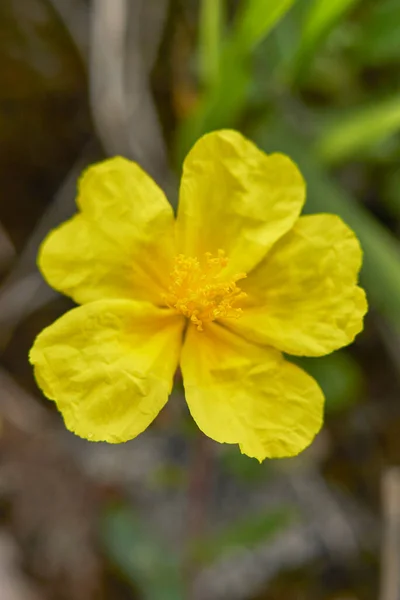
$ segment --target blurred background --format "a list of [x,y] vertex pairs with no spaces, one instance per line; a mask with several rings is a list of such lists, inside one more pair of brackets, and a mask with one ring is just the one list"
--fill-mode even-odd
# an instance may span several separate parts
[[[0,0],[0,600],[225,600],[400,600],[400,398],[400,0]],[[118,446],[85,442],[68,433],[53,405],[39,394],[26,356],[36,334],[73,305],[47,287],[35,266],[37,247],[48,231],[73,214],[76,182],[83,167],[108,155],[121,154],[138,161],[163,187],[176,207],[181,158],[203,132],[222,127],[236,127],[268,151],[284,151],[297,161],[309,184],[306,211],[339,213],[357,232],[365,251],[362,279],[371,305],[365,329],[352,347],[324,358],[304,360],[301,364],[319,381],[326,394],[326,426],[311,447],[296,459],[258,463],[231,447],[203,439],[199,462],[198,435],[185,406],[182,386],[178,381],[171,400],[151,428],[134,441]]]

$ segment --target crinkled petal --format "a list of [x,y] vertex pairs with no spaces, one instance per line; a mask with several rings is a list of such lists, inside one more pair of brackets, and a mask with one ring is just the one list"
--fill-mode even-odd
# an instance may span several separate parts
[[252,341],[273,346],[284,352],[295,355],[316,356],[327,354],[352,342],[363,327],[363,317],[368,309],[364,291],[356,285],[362,259],[362,252],[358,241],[351,229],[336,215],[320,214],[300,218],[291,231],[278,242],[265,259],[240,286],[250,295],[241,319],[225,321],[225,325],[241,335]]
[[126,159],[117,157],[92,166],[83,175],[80,181],[77,203],[81,211],[73,218],[51,232],[42,245],[39,255],[38,262],[41,272],[52,287],[68,295],[81,304],[104,298],[132,298],[162,304],[161,296],[168,283],[168,275],[174,253],[174,218],[172,209],[160,188],[155,183],[137,164]]
[[30,353],[30,360],[34,367],[36,380],[46,396],[55,401],[64,418],[67,428],[79,435],[92,441],[123,442],[133,438],[147,428],[165,404],[172,387],[172,382],[179,358],[184,320],[169,310],[156,308],[150,304],[125,300],[103,300],[84,305],[70,311],[38,335]]
[[279,352],[267,347],[255,346],[217,324],[208,324],[202,333],[193,327],[189,327],[182,354],[181,364],[187,401],[191,414],[201,430],[212,439],[222,443],[239,443],[242,452],[261,461],[267,457],[274,458],[296,455],[309,445],[322,425],[323,415],[323,395],[316,381],[298,367],[286,361]]
[[188,155],[184,163],[177,220],[178,245],[182,253],[191,256],[201,256],[207,252],[216,253],[220,249],[224,250],[230,261],[228,269],[233,272],[249,272],[265,255],[268,249],[291,228],[299,215],[305,199],[305,183],[297,167],[288,157],[281,154],[267,155],[236,131],[223,130],[207,134],[198,141]]

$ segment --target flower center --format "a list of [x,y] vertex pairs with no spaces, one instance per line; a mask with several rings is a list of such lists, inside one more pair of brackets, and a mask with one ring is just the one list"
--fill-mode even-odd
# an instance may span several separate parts
[[195,257],[188,257],[181,254],[175,257],[174,269],[171,273],[171,283],[164,298],[168,306],[177,310],[191,321],[199,331],[203,331],[203,323],[221,318],[238,318],[242,313],[242,309],[233,307],[237,302],[247,296],[236,284],[240,279],[246,278],[246,273],[239,273],[227,280],[223,278],[223,271],[229,262],[223,250],[219,250],[218,255],[214,256],[210,253],[206,253],[201,261]]

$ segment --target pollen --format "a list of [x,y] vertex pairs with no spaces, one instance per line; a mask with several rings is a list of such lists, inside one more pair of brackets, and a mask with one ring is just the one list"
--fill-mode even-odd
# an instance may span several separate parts
[[168,291],[163,297],[168,306],[175,309],[189,319],[196,327],[198,331],[203,331],[203,323],[222,318],[239,318],[242,313],[242,308],[236,306],[238,302],[248,295],[237,286],[238,281],[246,277],[246,273],[240,273],[228,278],[224,278],[224,270],[228,264],[228,260],[223,250],[218,250],[218,254],[205,253],[204,257],[200,260],[195,257],[188,257],[182,254],[175,257],[174,267],[170,275],[171,281]]

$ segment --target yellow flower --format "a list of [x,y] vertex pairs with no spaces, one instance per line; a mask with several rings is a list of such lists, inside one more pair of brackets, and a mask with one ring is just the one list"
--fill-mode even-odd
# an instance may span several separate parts
[[122,158],[112,158],[89,168],[79,182],[78,214],[49,234],[42,246],[37,262],[49,284],[83,305],[68,312],[38,336],[30,353],[38,384],[46,396],[56,402],[69,430],[92,441],[125,442],[145,430],[167,402],[176,369],[180,363],[189,410],[202,432],[221,443],[238,443],[242,452],[258,459],[296,455],[309,445],[321,426],[323,417],[323,395],[317,383],[303,370],[286,360],[281,353],[319,357],[350,343],[360,330],[367,306],[364,292],[356,285],[362,257],[356,235],[334,214],[299,217],[305,198],[305,183],[295,164],[283,154],[266,155],[237,132],[225,130],[208,134],[198,141],[184,162],[177,219],[161,190],[137,164]]

